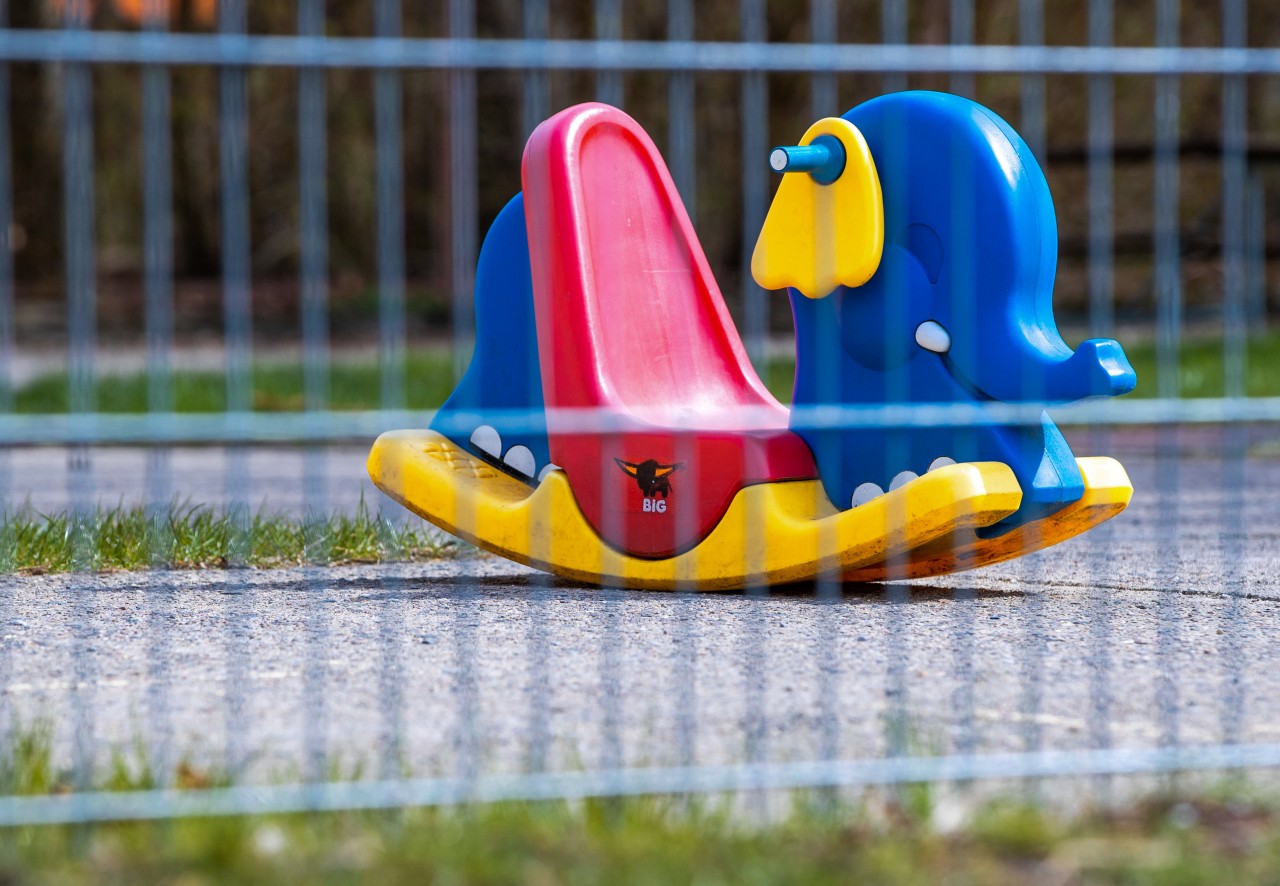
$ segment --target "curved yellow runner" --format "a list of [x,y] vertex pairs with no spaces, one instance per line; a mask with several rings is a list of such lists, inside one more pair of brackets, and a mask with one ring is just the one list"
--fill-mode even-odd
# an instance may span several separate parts
[[376,441],[367,463],[374,483],[395,500],[441,528],[501,556],[578,581],[604,585],[658,589],[689,588],[723,590],[809,580],[824,572],[851,573],[897,559],[937,539],[950,538],[996,522],[1018,508],[1021,490],[1008,467],[997,463],[963,464],[940,469],[856,509],[838,512],[828,502],[818,481],[793,481],[758,485],[740,489],[722,520],[702,543],[685,554],[662,560],[637,559],[608,547],[596,535],[579,510],[564,474],[554,471],[535,489],[491,467],[435,432],[414,430],[385,433]]
[[1107,457],[1077,458],[1086,486],[1082,498],[1041,520],[1028,523],[994,539],[982,539],[970,528],[936,539],[906,554],[875,565],[845,571],[845,581],[863,582],[936,576],[998,563],[1046,548],[1087,531],[1122,512],[1129,505],[1133,490],[1126,472],[1118,461]]

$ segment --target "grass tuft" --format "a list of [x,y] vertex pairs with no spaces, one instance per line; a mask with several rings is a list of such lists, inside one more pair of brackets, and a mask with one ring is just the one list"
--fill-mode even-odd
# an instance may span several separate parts
[[141,505],[101,508],[83,517],[70,513],[43,514],[26,507],[0,517],[0,569],[29,575],[83,570],[94,571],[136,570],[145,568],[212,569],[238,565],[265,568],[311,564],[330,565],[431,560],[453,555],[456,543],[431,531],[424,524],[397,525],[362,502],[354,513],[301,519],[262,512],[252,514],[178,502],[157,513]]

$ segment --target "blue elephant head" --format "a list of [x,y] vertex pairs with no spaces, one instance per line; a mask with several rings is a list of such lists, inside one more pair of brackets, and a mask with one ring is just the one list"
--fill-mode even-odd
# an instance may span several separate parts
[[1046,413],[1033,426],[987,426],[885,429],[822,426],[806,420],[812,406],[908,403],[1068,401],[1127,393],[1135,387],[1136,377],[1118,342],[1095,338],[1073,350],[1063,342],[1053,318],[1052,295],[1057,256],[1057,230],[1053,204],[1044,174],[1024,141],[1001,118],[970,100],[938,93],[908,92],[879,97],[853,109],[843,117],[861,131],[874,159],[883,194],[885,243],[880,265],[868,283],[814,299],[790,291],[797,336],[797,368],[792,426],[812,447],[828,495],[840,506],[855,506],[932,468],[955,461],[998,461],[1010,465],[1023,489],[1022,509],[988,532],[998,533],[1052,512],[1083,495],[1083,481],[1070,448]]

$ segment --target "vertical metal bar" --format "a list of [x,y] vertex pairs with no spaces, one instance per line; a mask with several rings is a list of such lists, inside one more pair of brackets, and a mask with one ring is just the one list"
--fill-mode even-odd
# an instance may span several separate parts
[[[1087,164],[1089,329],[1093,337],[1111,337],[1113,328],[1113,137],[1113,79],[1111,74],[1095,74],[1088,77]],[[1090,540],[1091,573],[1095,590],[1091,600],[1089,619],[1089,688],[1090,704],[1087,719],[1090,746],[1101,749],[1111,746],[1112,670],[1112,611],[1108,598],[1098,591],[1114,542],[1112,527],[1108,524],[1095,529]],[[1113,0],[1088,0],[1088,41],[1090,46],[1111,47],[1114,41],[1114,17]],[[1110,782],[1098,781],[1098,790],[1107,791]],[[1109,429],[1103,428],[1104,440]]]
[[[307,411],[322,411],[328,407],[329,364],[327,318],[328,300],[328,257],[326,95],[325,71],[319,68],[305,68],[299,71],[299,152],[301,243],[301,325],[303,352],[304,404]],[[323,36],[325,28],[324,7],[318,0],[299,0],[298,33],[304,36]]]
[[[1180,82],[1176,76],[1164,75],[1156,78],[1154,234],[1155,244],[1155,282],[1157,305],[1157,391],[1162,398],[1176,398],[1180,395],[1179,377],[1182,307],[1179,218],[1179,152]],[[1161,565],[1161,592],[1157,644],[1161,667],[1156,689],[1156,699],[1160,714],[1161,745],[1176,745],[1179,739],[1178,688],[1173,676],[1172,659],[1178,644],[1177,603],[1176,587],[1179,582],[1177,429],[1175,425],[1162,434],[1157,454],[1158,506],[1163,521],[1159,531],[1158,561]],[[1156,12],[1156,45],[1173,48],[1179,44],[1179,0],[1158,0]]]
[[[524,134],[526,138],[550,113],[549,81],[547,71],[536,68],[525,69],[523,76],[523,116]],[[523,35],[525,40],[541,42],[547,40],[549,25],[548,0],[525,0],[523,11]]]
[[[476,145],[476,125],[477,105],[475,72],[464,69],[453,69],[448,72],[451,188],[450,194],[452,309],[452,336],[455,379],[460,378],[470,358],[474,340],[473,293],[478,231]],[[454,647],[457,663],[457,694],[458,727],[456,735],[457,772],[465,779],[477,775],[480,761],[478,751],[477,684],[475,672],[476,594],[470,587],[463,587],[454,601],[455,630]],[[449,0],[448,35],[454,39],[469,39],[475,34],[475,9],[472,0]],[[470,507],[470,502],[463,501],[461,507]]]
[[[676,752],[679,765],[692,765],[696,754],[697,654],[697,619],[700,603],[696,592],[678,589],[673,604],[676,627],[672,636],[676,652],[672,675],[674,682],[672,698],[676,707]],[[672,176],[691,220],[697,224],[697,157],[696,84],[692,71],[681,70],[668,73],[668,142]],[[690,42],[696,38],[694,0],[668,0],[667,37],[669,42]]]
[[[695,117],[695,81],[692,71],[672,71],[668,76],[668,143],[673,179],[680,193],[690,218],[696,224],[697,216],[696,157],[697,127]],[[667,40],[674,42],[687,42],[695,39],[694,7],[692,0],[668,0]]]
[[978,599],[976,589],[968,585],[955,588],[952,594],[951,614],[955,688],[952,695],[952,705],[958,728],[954,749],[957,754],[970,754],[976,751],[980,737],[975,721],[977,676],[974,665],[974,644],[973,640]]
[[[621,0],[594,0],[595,24],[595,38],[599,41],[619,41],[622,37]],[[619,70],[597,70],[596,79],[597,99],[604,103],[620,107],[624,99],[624,93],[622,75]]]
[[[173,334],[172,161],[170,126],[170,74],[163,66],[151,65],[143,68],[143,158],[146,350],[149,412],[165,414],[172,412],[171,358]],[[154,600],[150,608],[149,689],[148,695],[153,773],[160,784],[167,784],[172,772],[172,727],[169,710],[169,633],[172,609],[171,591],[165,582],[153,583]],[[160,565],[167,563],[171,552],[171,534],[167,517],[172,487],[170,449],[159,445],[148,450],[147,491],[150,531],[150,561]],[[147,0],[144,11],[144,26],[149,33],[166,32],[168,4],[158,0]]]
[[[1021,121],[1020,132],[1026,142],[1042,165],[1046,162],[1046,86],[1044,75],[1024,73],[1020,76],[1021,92]],[[1043,0],[1020,0],[1019,13],[1019,42],[1025,46],[1042,46],[1044,41],[1044,23]]]
[[[529,741],[524,764],[533,772],[546,770],[552,738],[550,726],[551,716],[549,666],[549,646],[547,604],[552,594],[552,577],[540,573],[531,580],[532,598],[526,638],[527,660],[527,676],[531,690],[529,697]],[[531,67],[523,73],[523,127],[526,138],[550,113],[550,89],[548,72]],[[549,13],[547,0],[525,0],[523,11],[523,37],[542,46],[549,36]],[[531,358],[535,369],[538,357],[535,353]]]
[[[1023,613],[1024,637],[1021,643],[1023,662],[1023,747],[1031,753],[1041,748],[1041,709],[1043,701],[1044,666],[1048,651],[1044,635],[1044,603],[1041,594],[1031,594]],[[1029,148],[1043,165],[1046,160],[1045,80],[1043,76],[1025,73],[1020,77],[1021,95],[1021,133]],[[1043,0],[1019,0],[1019,43],[1025,46],[1041,46],[1044,41]],[[1041,571],[1040,561],[1034,557],[1020,561],[1019,568],[1023,581],[1030,586],[1038,585]],[[1024,396],[1031,402],[1047,400],[1047,392],[1042,389],[1039,378],[1029,377],[1024,384]],[[1039,783],[1033,780],[1027,785],[1031,791],[1038,791]]]
[[[1154,209],[1155,284],[1157,303],[1157,349],[1158,353],[1157,388],[1161,397],[1177,397],[1179,393],[1178,360],[1181,341],[1182,299],[1180,267],[1179,194],[1178,150],[1180,117],[1180,81],[1176,75],[1161,75],[1156,78],[1155,186]],[[1159,0],[1157,7],[1157,46],[1175,47],[1179,39],[1179,0]]]
[[[13,225],[12,170],[12,152],[10,110],[10,64],[0,64],[0,414],[10,414],[14,408],[13,382],[11,357],[15,343],[13,278],[13,244],[11,238]],[[10,525],[6,518],[10,513],[9,498],[12,484],[10,450],[4,447],[0,452],[0,519],[4,520],[4,535],[0,535],[0,563],[8,563],[12,541],[7,535]],[[0,0],[0,27],[8,27],[8,0]]]
[[[478,248],[477,172],[476,164],[476,79],[474,71],[466,69],[451,69],[448,75],[449,92],[451,252],[453,365],[455,381],[461,378],[469,361],[474,339],[473,294],[475,265]],[[456,39],[474,38],[475,18],[473,0],[449,0],[449,37]]]
[[[329,395],[328,292],[327,137],[326,72],[321,68],[305,68],[299,71],[299,186],[301,229],[301,322],[303,365],[304,407],[308,413],[317,414],[327,410]],[[315,782],[326,778],[326,740],[327,718],[325,691],[327,664],[327,614],[316,584],[323,580],[319,572],[308,572],[308,645],[304,692],[308,777]],[[325,530],[326,453],[320,445],[307,446],[304,453],[304,526],[307,563],[314,564],[326,560],[327,534]],[[324,36],[326,25],[324,0],[300,0],[298,7],[298,33],[302,36]]]
[[[251,349],[252,323],[250,257],[250,233],[248,163],[248,94],[247,71],[242,67],[224,66],[220,74],[220,165],[222,181],[223,316],[226,353],[226,404],[229,412],[244,413],[252,409]],[[223,34],[229,36],[243,32],[245,25],[245,0],[223,0],[220,4],[220,26]]]
[[622,696],[620,673],[620,611],[625,601],[626,592],[619,589],[610,589],[600,593],[599,602],[603,617],[603,626],[599,665],[601,674],[602,752],[601,764],[604,771],[616,771],[624,765],[622,735],[621,737]]
[[[252,405],[251,372],[251,295],[248,154],[248,94],[246,69],[227,65],[220,70],[219,147],[222,223],[221,227],[226,409],[243,424]],[[252,738],[245,708],[249,656],[247,617],[250,604],[250,585],[233,572],[226,592],[227,617],[225,626],[227,770],[232,777],[239,777],[250,758]],[[250,474],[247,448],[233,445],[226,453],[226,499],[231,528],[226,559],[234,567],[244,564],[249,557],[250,533],[248,504]],[[227,39],[246,32],[246,0],[220,0],[218,30]]]
[[[406,379],[405,242],[403,184],[403,101],[401,72],[388,69],[374,73],[376,146],[377,232],[379,298],[381,403],[383,410],[401,410],[406,406]],[[401,661],[399,653],[403,618],[403,601],[386,582],[380,582],[383,592],[378,612],[382,666],[379,673],[384,742],[380,756],[381,774],[385,779],[400,776],[403,698]],[[374,31],[378,37],[398,37],[402,34],[401,0],[374,0]],[[378,523],[388,538],[395,534],[389,519],[378,513]]]
[[[248,167],[248,93],[247,72],[243,67],[225,66],[220,70],[219,146],[222,222],[221,230],[226,410],[243,421],[252,406],[251,348],[252,336],[250,213]],[[249,464],[246,448],[234,445],[227,452],[226,497],[232,518],[233,536],[229,541],[228,561],[234,565],[243,564],[247,557],[247,501],[249,493]],[[219,5],[219,32],[227,39],[244,33],[246,26],[246,0],[223,0]]]
[[[750,257],[767,209],[767,120],[768,80],[762,71],[749,71],[742,74],[741,93],[742,118],[741,153],[743,192],[742,264],[741,268],[744,308],[745,345],[750,359],[763,372],[768,331],[768,295],[755,283],[750,270]],[[744,590],[747,621],[743,666],[747,686],[746,713],[749,724],[746,739],[747,759],[753,763],[767,756],[767,715],[764,704],[767,669],[765,662],[765,644],[769,602],[767,587],[750,587]],[[764,43],[768,38],[765,0],[739,0],[740,34],[743,42]],[[744,529],[749,551],[753,542],[764,543],[761,533],[762,523],[748,513]]]
[[[909,37],[909,0],[881,0],[881,20],[882,42],[887,45],[906,45]],[[895,92],[905,90],[908,84],[907,76],[903,73],[891,72],[883,76],[884,91]]]
[[[954,46],[964,46],[973,45],[975,38],[974,9],[974,0],[950,0],[950,43]],[[972,98],[974,96],[975,78],[971,72],[956,72],[951,75],[950,89],[954,93]]]
[[[1089,704],[1085,717],[1089,748],[1102,750],[1112,746],[1112,707],[1115,685],[1113,669],[1113,599],[1105,585],[1113,574],[1113,559],[1115,555],[1115,532],[1111,523],[1107,522],[1091,530],[1087,541],[1088,573],[1091,589],[1088,608],[1088,648],[1085,656]],[[1098,776],[1092,784],[1100,802],[1109,799],[1111,780],[1106,776]],[[1102,427],[1099,438],[1099,451],[1105,451],[1110,429]]]
[[1267,319],[1267,291],[1265,192],[1260,175],[1250,174],[1246,196],[1246,228],[1245,233],[1246,265],[1246,321],[1248,328],[1259,331],[1265,328]]
[[[1109,337],[1113,332],[1113,82],[1110,74],[1095,74],[1088,77],[1088,257],[1089,309],[1091,334],[1096,337]],[[1111,46],[1113,42],[1113,0],[1089,0],[1089,45],[1099,47]]]
[[[172,412],[171,361],[173,325],[171,183],[171,154],[169,120],[170,84],[167,69],[150,64],[143,69],[143,158],[145,287],[145,309],[148,410],[154,413]],[[147,477],[147,502],[151,524],[150,557],[153,563],[161,563],[167,551],[167,523],[162,511],[169,503],[171,484],[170,451],[164,447],[153,447],[148,452]],[[144,11],[144,26],[149,32],[162,33],[167,29],[165,4],[149,0]]]
[[[909,631],[907,627],[908,610],[911,600],[911,586],[899,580],[885,584],[883,603],[887,608],[884,643],[886,659],[885,686],[885,715],[884,724],[887,755],[894,757],[911,753],[912,725],[909,717],[907,672],[910,658]],[[886,534],[901,532],[901,513],[887,517],[885,529]]]
[[[66,285],[68,313],[70,408],[73,413],[90,413],[96,408],[94,365],[96,341],[96,300],[94,231],[95,193],[93,158],[92,75],[88,64],[69,63],[64,66],[63,124],[65,135],[63,164],[64,192]],[[88,27],[87,7],[71,1],[67,6],[67,30],[80,30]]]
[[[742,672],[744,688],[744,744],[745,758],[748,763],[763,763],[768,757],[768,717],[765,704],[769,669],[766,661],[769,594],[768,587],[753,584],[742,591],[743,635],[739,666]],[[744,533],[749,544],[757,530],[752,526],[749,517]]]
[[527,670],[530,688],[529,725],[528,733],[530,737],[525,764],[532,772],[546,770],[552,738],[550,726],[551,708],[549,697],[550,678],[549,673],[549,646],[547,606],[552,598],[552,579],[540,573],[531,579],[532,595],[526,645],[528,651]]
[[[1223,191],[1222,213],[1224,336],[1224,392],[1227,397],[1244,397],[1247,371],[1246,326],[1246,308],[1247,278],[1244,262],[1246,211],[1246,157],[1247,143],[1246,93],[1247,83],[1244,75],[1227,75],[1223,80],[1222,159]],[[1223,0],[1223,48],[1244,48],[1246,35],[1245,0]]]
[[[0,64],[0,415],[7,415],[14,410],[11,357],[15,339],[13,320],[13,254],[11,236],[13,224],[11,122],[10,117],[10,64]],[[11,450],[0,447],[0,572],[12,572],[16,565],[16,540],[13,520],[16,509],[11,505],[12,479]],[[0,693],[0,737],[9,737],[14,725],[9,692]],[[0,651],[0,682],[7,686],[11,683],[13,661],[11,644],[5,643]],[[0,587],[0,623],[10,623],[12,610],[12,586]],[[0,28],[9,26],[8,0],[0,0]]]
[[[95,185],[91,70],[86,63],[69,63],[63,67],[64,197],[64,222],[69,352],[69,386],[70,412],[83,417],[96,409],[94,362],[96,334],[95,249],[94,241]],[[94,607],[92,590],[84,589],[77,595],[73,673],[76,683],[74,725],[74,775],[77,788],[89,787],[96,749],[96,719],[92,688],[96,682],[96,663],[92,648]],[[78,570],[90,569],[94,550],[92,508],[92,472],[89,448],[77,445],[70,450],[69,478],[72,516],[69,528],[73,535],[73,565]],[[64,6],[64,27],[71,32],[89,28],[88,2],[74,2]]]
[[[1023,619],[1023,636],[1019,644],[1023,667],[1021,711],[1023,715],[1023,748],[1029,752],[1040,751],[1042,741],[1041,714],[1044,692],[1044,671],[1048,650],[1045,635],[1044,594],[1033,592],[1026,597],[1021,614]],[[1033,558],[1021,558],[1018,568],[1022,582],[1028,587],[1042,585],[1040,560]],[[1029,788],[1033,791],[1038,789],[1039,780],[1032,780]],[[1040,392],[1040,399],[1044,400],[1044,392]],[[1028,537],[1034,539],[1034,534],[1029,533]]]
[[[768,327],[768,307],[765,293],[753,280],[750,270],[750,257],[753,245],[763,223],[767,207],[766,159],[768,148],[767,110],[768,82],[764,73],[758,70],[743,73],[741,86],[742,128],[741,154],[743,189],[743,256],[741,269],[744,304],[745,345],[752,362],[762,370]],[[766,6],[764,0],[740,0],[741,39],[745,42],[764,42],[767,38]]]
[[[1223,197],[1224,395],[1233,398],[1247,396],[1247,319],[1248,275],[1245,265],[1247,210],[1247,81],[1243,75],[1227,75],[1223,81],[1222,157]],[[1246,533],[1244,486],[1247,445],[1246,427],[1238,422],[1228,426],[1223,450],[1224,470],[1222,572],[1227,601],[1223,617],[1223,710],[1222,714],[1223,742],[1238,743],[1243,735],[1245,705],[1241,632],[1241,602],[1247,587],[1244,568]],[[1222,5],[1223,47],[1237,49],[1247,46],[1247,0],[1224,0]]]
[[[910,752],[913,729],[908,709],[910,648],[908,624],[912,594],[912,585],[902,581],[890,581],[884,585],[883,604],[886,608],[883,644],[885,660],[885,714],[883,722],[886,754],[899,757]],[[947,273],[956,283],[952,335],[960,342],[969,338],[964,331],[973,324],[975,315],[972,293],[972,272],[966,261],[973,250],[953,247],[950,251]],[[951,152],[947,177],[952,194],[949,202],[952,218],[967,218],[966,209],[972,206],[972,176],[969,171],[970,156],[962,152]],[[910,309],[906,299],[898,299],[885,306],[883,326],[889,362],[896,365],[906,362],[908,339],[892,331],[909,327]],[[883,390],[878,392],[885,403],[901,403],[910,400],[906,375],[889,373],[883,377]],[[906,514],[902,507],[885,508],[882,530],[890,547],[897,544],[905,528]],[[884,137],[888,144],[905,144],[908,138],[905,118],[892,115],[886,121]],[[909,285],[900,268],[890,265],[886,270],[886,290],[904,293]],[[906,446],[908,431],[895,428],[883,428],[891,446]],[[898,575],[905,565],[905,554],[898,554],[888,560],[889,573]],[[897,13],[902,17],[900,37],[905,41],[905,8]]]
[[[402,594],[395,590],[395,582],[384,577],[377,582],[381,590],[377,607],[378,635],[381,660],[378,672],[379,698],[382,720],[379,759],[379,776],[387,781],[405,776],[403,753],[405,682],[402,651],[404,632],[405,601]],[[394,527],[387,527],[388,534],[394,533]]]
[[[405,245],[403,187],[402,81],[400,72],[387,69],[375,72],[375,117],[377,162],[378,262],[380,341],[381,404],[386,411],[404,409],[406,400],[405,267]],[[401,33],[401,10],[399,0],[376,0],[374,10],[376,35],[383,37],[398,37]]]
[[[693,222],[698,220],[698,125],[694,116],[695,96],[694,74],[689,70],[673,70],[667,77],[667,141],[668,153],[671,157],[671,174]],[[694,40],[694,5],[691,0],[669,0],[667,7],[667,41],[684,42]]]
[[[811,77],[811,115],[815,120],[840,113],[837,77],[832,71],[815,72]],[[810,40],[816,44],[829,44],[838,42],[838,10],[835,0],[811,0],[810,11]]]
[[[91,67],[83,63],[68,63],[63,67],[64,189],[64,230],[68,336],[69,402],[72,414],[87,414],[96,410],[95,355],[96,346],[95,211],[95,185]],[[88,514],[93,493],[90,453],[86,446],[72,447],[69,478],[75,529],[74,554],[77,568],[87,568],[92,554]],[[66,30],[85,30],[89,24],[89,10],[86,1],[67,3],[64,18]]]
[[[148,410],[157,413],[172,412],[171,359],[174,318],[173,300],[172,191],[170,117],[170,80],[168,71],[160,65],[147,65],[142,72],[143,100],[143,158],[145,287],[145,308]],[[165,457],[151,460],[149,473],[152,505],[163,504],[168,495],[168,462],[166,450],[159,450]],[[157,0],[148,0],[145,16],[147,30],[156,33],[165,32],[167,4]]]
[[[823,615],[821,630],[817,645],[819,675],[818,682],[820,729],[820,754],[825,759],[837,759],[840,753],[841,733],[838,705],[840,693],[838,660],[837,612],[843,601],[843,585],[838,569],[823,569],[816,580],[815,597],[830,610]],[[811,75],[811,117],[816,120],[841,113],[838,82],[835,73],[824,71]],[[839,41],[839,11],[835,0],[810,0],[810,39],[814,44],[831,44]],[[824,558],[833,557],[838,542],[833,533],[825,533],[819,540],[820,553]]]
[[[620,723],[621,706],[618,610],[622,603],[620,591],[608,591],[601,597],[600,604],[603,609],[603,630],[601,635],[600,652],[603,768],[607,771],[617,770],[622,764],[622,747]],[[622,0],[594,0],[595,37],[597,41],[616,41],[622,38]],[[624,101],[624,87],[621,72],[614,70],[599,70],[596,74],[596,94],[599,101],[620,108]]]
[[676,759],[679,766],[693,766],[696,754],[697,718],[696,714],[697,696],[698,657],[697,650],[699,642],[698,617],[702,603],[696,591],[680,589],[676,591],[672,606],[675,624],[673,641],[676,653],[673,669],[674,686],[672,696],[676,711]]

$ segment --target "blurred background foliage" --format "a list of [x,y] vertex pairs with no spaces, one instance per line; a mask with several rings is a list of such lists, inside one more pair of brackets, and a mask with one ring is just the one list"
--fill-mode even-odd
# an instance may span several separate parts
[[[19,342],[58,341],[64,333],[60,72],[58,65],[22,64],[13,67],[15,229]],[[100,325],[105,340],[136,341],[142,333],[142,214],[141,77],[137,66],[101,66],[93,70]],[[296,71],[258,68],[250,72],[250,165],[255,327],[257,336],[291,338],[297,330],[299,220]],[[331,308],[336,339],[369,340],[376,333],[376,205],[372,75],[368,71],[342,70],[328,73]],[[217,71],[193,66],[172,71],[176,296],[180,337],[217,337],[221,321]],[[404,72],[405,192],[410,333],[419,338],[448,330],[450,309],[448,73],[439,71]],[[1188,316],[1212,320],[1221,305],[1221,78],[1194,76],[1181,80],[1180,199],[1184,283]],[[696,227],[731,307],[741,305],[743,242],[740,77],[732,73],[696,76],[698,171]],[[1115,300],[1119,318],[1139,320],[1152,315],[1153,77],[1115,79]],[[1082,317],[1087,299],[1087,90],[1084,76],[1046,77],[1048,118],[1045,163],[1059,212],[1061,255],[1056,302],[1061,315]],[[520,72],[482,72],[477,75],[480,232],[517,189],[523,137]],[[1280,150],[1280,77],[1249,79],[1249,170],[1255,191],[1273,195]],[[64,2],[83,4],[96,30],[136,29],[144,11],[138,0],[11,0],[9,17],[14,28],[58,27]],[[773,144],[796,140],[812,119],[809,76],[782,74],[768,76],[769,139]],[[664,148],[668,143],[665,74],[625,74],[625,106]],[[976,0],[976,42],[1007,45],[1018,41],[1018,0]],[[1044,14],[1046,42],[1074,46],[1088,43],[1087,3],[1048,0]],[[881,38],[880,0],[842,0],[836,37],[842,43],[876,43]],[[924,52],[949,40],[948,0],[915,0],[910,9],[910,38]],[[740,39],[737,0],[697,0],[696,39],[721,42]],[[520,37],[524,14],[519,0],[477,0],[475,33],[482,37]],[[1214,46],[1220,42],[1221,10],[1218,3],[1182,3],[1180,28],[1184,46]],[[1155,2],[1116,3],[1115,41],[1124,47],[1153,45]],[[1021,81],[1012,74],[973,79],[973,96],[1019,127]],[[808,3],[768,0],[768,40],[804,43],[810,39]],[[624,39],[663,40],[668,22],[665,2],[622,2]],[[591,0],[552,1],[549,32],[556,38],[591,39],[595,27]],[[373,0],[329,0],[326,6],[330,35],[366,36],[373,32]],[[216,0],[150,0],[168,12],[174,30],[205,32],[216,25]],[[408,37],[446,37],[449,3],[405,3],[402,24]],[[256,34],[290,34],[296,28],[296,4],[251,2],[248,27]],[[596,97],[595,76],[584,71],[549,74],[552,110]],[[1280,5],[1254,2],[1248,31],[1252,46],[1280,45]],[[837,113],[887,90],[880,75],[840,75]],[[912,75],[911,88],[952,89],[947,75]],[[781,332],[790,328],[785,299],[775,299],[773,324]],[[1268,253],[1276,250],[1274,225],[1266,224]],[[746,157],[767,177],[765,157]]]

